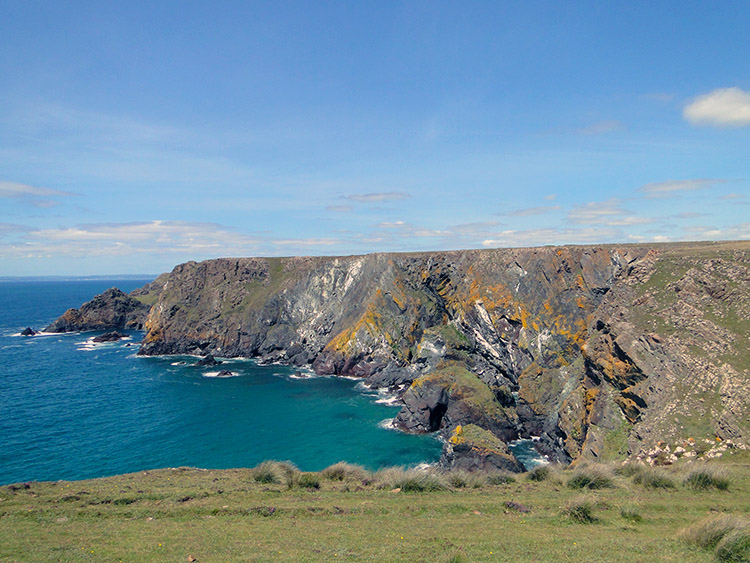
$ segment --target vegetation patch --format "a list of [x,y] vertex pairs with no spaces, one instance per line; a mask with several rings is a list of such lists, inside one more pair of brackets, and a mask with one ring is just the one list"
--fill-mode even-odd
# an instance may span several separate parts
[[614,479],[607,467],[599,466],[586,466],[575,470],[575,471],[567,483],[567,486],[572,489],[597,489],[610,488],[614,486]]
[[713,488],[720,490],[728,490],[730,483],[730,478],[726,471],[707,466],[693,469],[687,475],[683,482],[684,487],[696,490],[705,490]]

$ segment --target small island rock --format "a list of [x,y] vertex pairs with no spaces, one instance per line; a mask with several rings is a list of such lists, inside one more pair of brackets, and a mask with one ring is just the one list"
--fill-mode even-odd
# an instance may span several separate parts
[[215,359],[211,353],[202,358],[194,365],[204,367],[210,367],[218,365],[222,363],[221,361]]
[[96,343],[115,342],[127,337],[127,335],[121,333],[116,331],[111,331],[98,336],[93,338],[92,341]]
[[27,326],[20,334],[23,336],[33,336],[37,334],[37,331],[34,331],[32,328],[28,327]]

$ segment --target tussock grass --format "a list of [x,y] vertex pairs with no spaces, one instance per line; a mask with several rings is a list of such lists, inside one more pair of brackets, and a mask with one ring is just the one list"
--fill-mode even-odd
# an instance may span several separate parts
[[608,467],[600,465],[591,465],[576,469],[573,474],[567,482],[568,488],[575,489],[597,489],[610,488],[614,487],[614,479],[611,472]]
[[750,526],[746,526],[732,530],[725,535],[717,545],[715,552],[716,557],[721,561],[742,562],[746,562],[750,561]]
[[361,466],[340,461],[324,469],[320,472],[323,478],[333,481],[355,481],[360,482],[367,480],[371,477],[371,473]]
[[445,478],[449,485],[454,488],[480,488],[487,484],[487,475],[482,472],[471,472],[460,469],[453,469],[445,473]]
[[508,485],[516,482],[516,478],[510,473],[502,471],[493,471],[487,473],[486,480],[488,485]]
[[260,464],[251,470],[251,475],[254,481],[265,484],[273,484],[284,483],[288,484],[294,475],[300,471],[291,462],[265,461]]
[[[747,521],[732,515],[725,514],[706,518],[682,530],[678,536],[687,543],[695,545],[704,549],[714,549],[723,541],[722,553],[724,557],[731,557],[727,560],[750,561],[750,525]],[[745,559],[730,559],[744,553]]]
[[534,468],[526,474],[528,479],[532,481],[541,482],[547,480],[551,475],[552,471],[549,465],[541,465]]
[[647,489],[676,489],[677,484],[673,477],[671,476],[663,469],[647,467],[643,467],[633,475],[633,483],[640,485]]
[[587,524],[595,522],[596,520],[593,513],[594,509],[594,503],[589,497],[578,497],[570,500],[564,507],[562,513],[564,516],[573,521],[579,523]]
[[696,490],[705,490],[713,488],[720,490],[728,490],[730,483],[730,475],[724,470],[708,466],[703,466],[692,470],[688,473],[683,482],[684,487]]

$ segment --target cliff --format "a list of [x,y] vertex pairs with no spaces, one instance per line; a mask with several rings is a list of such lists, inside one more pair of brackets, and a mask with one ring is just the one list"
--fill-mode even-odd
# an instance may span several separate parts
[[[446,463],[469,467],[518,467],[504,444],[519,437],[540,436],[538,448],[563,463],[578,458],[608,459],[653,454],[655,443],[662,442],[658,455],[669,456],[675,447],[707,439],[746,445],[750,422],[750,242],[726,243],[555,247],[339,257],[217,259],[183,264],[129,296],[91,302],[67,313],[51,326],[71,330],[145,325],[146,333],[139,354],[189,354],[250,357],[308,367],[321,374],[358,376],[371,386],[390,387],[404,402],[395,424],[409,432],[443,432]],[[91,318],[105,319],[114,306],[113,325],[91,327]],[[126,300],[129,312],[121,315]]]

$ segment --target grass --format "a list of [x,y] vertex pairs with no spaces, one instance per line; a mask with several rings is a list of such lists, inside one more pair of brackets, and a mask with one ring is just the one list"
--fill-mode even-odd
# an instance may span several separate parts
[[750,561],[750,521],[736,516],[723,514],[706,518],[682,530],[679,536],[686,543],[695,545],[706,550],[713,550],[717,559],[721,561]]
[[713,488],[720,490],[728,490],[730,483],[729,476],[723,470],[713,467],[707,466],[703,466],[690,471],[683,482],[685,487],[696,490],[705,490]]
[[[205,470],[189,468],[165,469],[84,481],[35,483],[0,487],[0,561],[187,561],[189,556],[201,561],[325,561],[338,560],[361,561],[664,561],[709,562],[721,554],[730,561],[742,554],[748,541],[742,525],[729,528],[706,549],[686,540],[678,533],[704,520],[708,514],[726,515],[739,523],[748,520],[747,500],[750,496],[750,452],[740,452],[706,464],[732,473],[731,495],[714,487],[696,492],[679,484],[674,490],[650,489],[634,483],[632,477],[613,474],[614,488],[586,490],[586,498],[564,484],[576,470],[555,469],[553,478],[535,482],[522,475],[513,481],[491,484],[490,474],[482,486],[461,485],[462,474],[392,468],[367,475],[363,480],[350,479],[347,467],[326,472],[344,477],[332,479],[321,472],[300,472],[289,464],[270,462],[253,469]],[[288,482],[303,482],[316,479],[319,487],[288,487]],[[257,477],[275,474],[277,483]]]
[[614,486],[614,479],[609,469],[604,466],[588,466],[576,469],[571,477],[567,482],[567,486],[572,489],[597,489],[610,488]]

